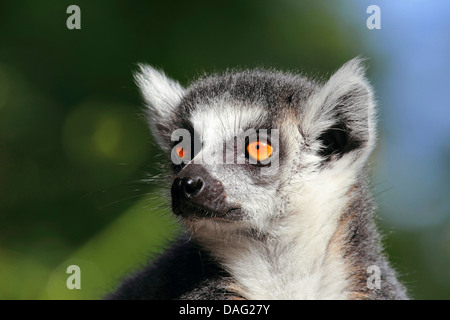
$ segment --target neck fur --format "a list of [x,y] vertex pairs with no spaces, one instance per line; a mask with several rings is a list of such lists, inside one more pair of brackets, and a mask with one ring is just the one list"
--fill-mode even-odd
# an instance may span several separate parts
[[[364,263],[356,264],[353,258],[358,255],[358,250],[367,251],[367,246],[351,242],[360,241],[368,244],[369,234],[359,234],[359,241],[351,233],[369,230],[363,226],[370,222],[373,210],[372,206],[367,204],[367,193],[364,187],[359,185],[349,176],[332,174],[330,170],[330,175],[317,180],[321,181],[299,189],[291,199],[291,204],[285,212],[280,212],[279,218],[266,223],[263,231],[238,227],[233,223],[219,223],[207,220],[195,222],[194,235],[204,248],[213,253],[232,277],[232,291],[247,299],[346,299],[367,297],[366,282],[361,280],[366,272]],[[354,226],[360,226],[357,231]],[[378,252],[374,254],[375,260]]]

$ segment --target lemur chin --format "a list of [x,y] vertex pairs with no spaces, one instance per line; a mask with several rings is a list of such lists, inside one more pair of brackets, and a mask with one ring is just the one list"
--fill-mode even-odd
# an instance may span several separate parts
[[234,70],[201,78],[186,88],[151,67],[142,64],[135,78],[146,104],[146,113],[153,136],[167,157],[167,166],[171,179],[172,209],[187,232],[146,268],[128,278],[108,298],[117,299],[407,299],[406,293],[382,252],[379,233],[374,222],[375,207],[371,197],[365,167],[376,140],[376,115],[372,89],[365,77],[361,60],[357,58],[346,63],[326,81],[320,82],[300,75],[270,70]]

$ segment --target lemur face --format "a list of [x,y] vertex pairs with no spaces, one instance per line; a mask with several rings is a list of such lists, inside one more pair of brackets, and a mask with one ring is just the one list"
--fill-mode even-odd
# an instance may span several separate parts
[[173,181],[171,189],[173,213],[189,221],[212,219],[224,223],[239,222],[243,225],[262,225],[280,217],[281,212],[286,214],[292,201],[318,174],[331,168],[360,168],[372,147],[373,135],[371,128],[373,122],[371,92],[364,78],[358,60],[352,60],[343,67],[325,84],[321,85],[300,76],[286,73],[260,70],[229,72],[200,79],[186,89],[151,67],[142,66],[136,78],[148,107],[147,113],[152,133],[160,146],[170,158]]
[[177,127],[187,128],[193,140],[183,138],[182,142],[174,141],[173,148],[176,154],[172,159],[176,162],[176,156],[183,159],[182,163],[173,165],[175,177],[172,187],[172,206],[174,213],[187,218],[198,217],[214,218],[224,221],[248,220],[258,215],[266,215],[274,209],[277,188],[280,183],[280,169],[283,159],[284,146],[280,139],[277,114],[269,114],[259,102],[243,102],[221,96],[219,101],[200,102],[182,101],[182,109],[189,103],[189,117],[177,123]]

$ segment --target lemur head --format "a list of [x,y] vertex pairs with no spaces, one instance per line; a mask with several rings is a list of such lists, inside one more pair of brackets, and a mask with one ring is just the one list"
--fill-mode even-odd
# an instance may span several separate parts
[[324,83],[319,83],[301,76],[283,72],[260,70],[230,71],[202,78],[194,82],[187,88],[168,78],[163,73],[141,64],[136,79],[146,103],[148,119],[154,138],[170,159],[173,182],[171,190],[173,212],[189,223],[213,221],[239,228],[262,228],[291,215],[312,215],[326,206],[342,206],[342,199],[357,179],[374,145],[375,137],[374,105],[371,88],[364,76],[364,70],[359,59],[353,59],[344,65]]

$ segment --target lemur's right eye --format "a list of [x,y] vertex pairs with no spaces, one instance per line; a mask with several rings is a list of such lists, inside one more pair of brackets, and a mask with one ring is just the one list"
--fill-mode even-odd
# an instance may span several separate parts
[[176,150],[177,155],[181,158],[183,159],[183,157],[185,153],[184,149],[181,147],[177,147]]
[[172,153],[171,158],[172,156],[172,163],[173,167],[176,172],[180,171],[191,159],[191,154],[190,150],[191,150],[188,146],[184,145],[177,145],[172,149]]
[[191,159],[191,150],[192,150],[189,146],[183,145],[179,145],[174,148],[175,155],[176,154],[181,160],[186,161],[190,161]]

